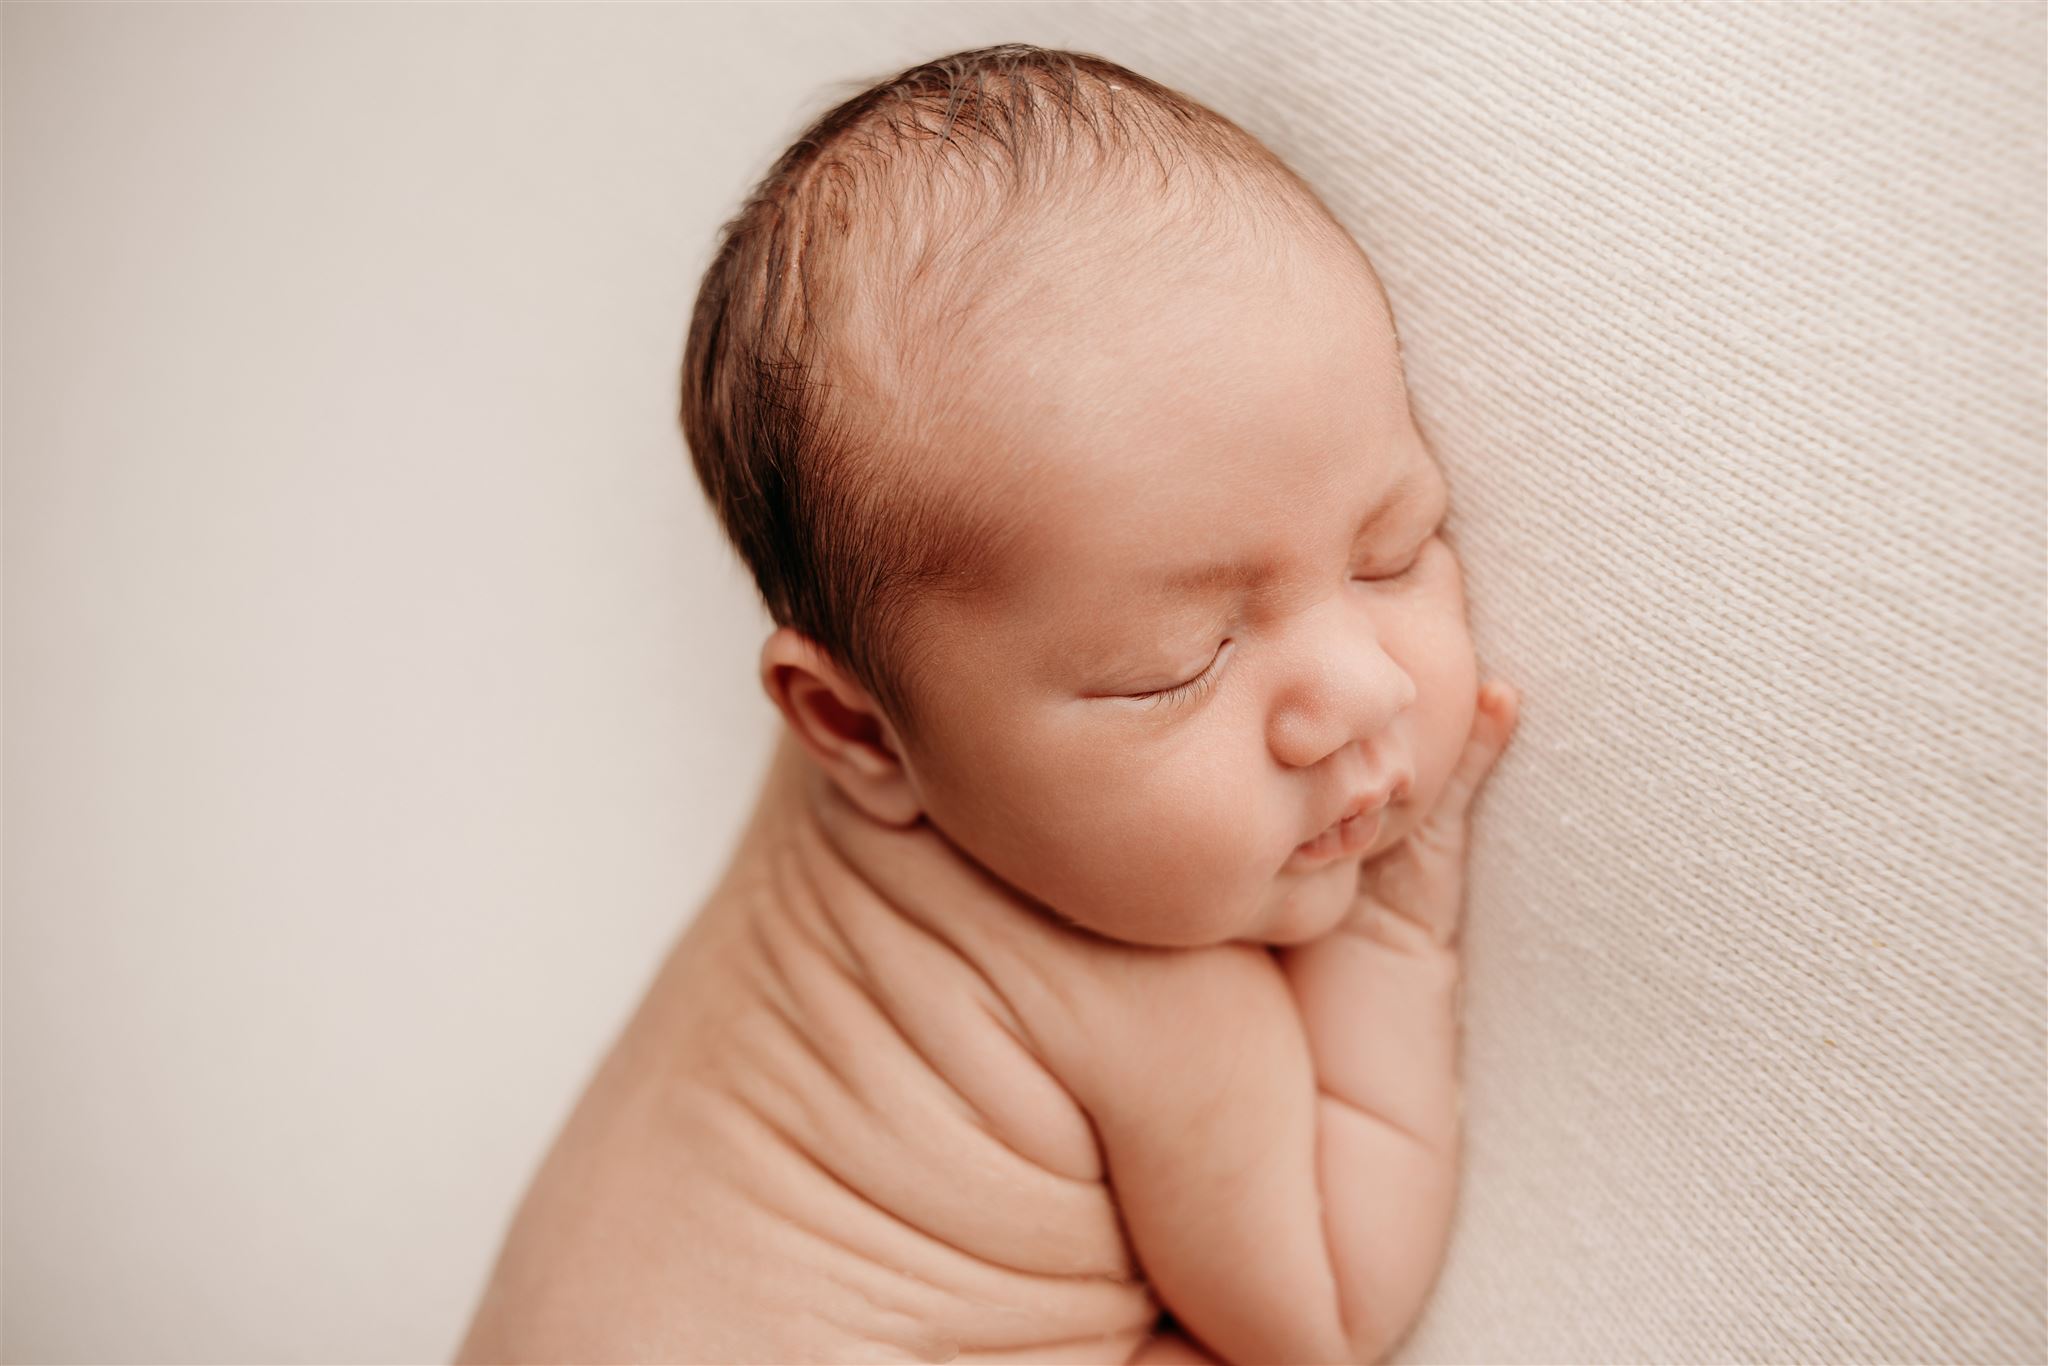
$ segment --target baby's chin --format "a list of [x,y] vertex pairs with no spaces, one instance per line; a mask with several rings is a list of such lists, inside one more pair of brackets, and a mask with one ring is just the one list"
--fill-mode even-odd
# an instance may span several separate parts
[[1361,853],[1331,863],[1297,879],[1280,902],[1264,918],[1264,922],[1240,937],[1243,941],[1281,947],[1308,942],[1332,932],[1348,914],[1356,894],[1359,870],[1366,856]]

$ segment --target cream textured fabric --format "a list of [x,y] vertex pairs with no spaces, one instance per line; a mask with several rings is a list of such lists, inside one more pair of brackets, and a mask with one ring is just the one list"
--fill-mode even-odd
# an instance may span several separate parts
[[1407,1361],[2044,1361],[2043,744],[2043,9],[2032,4],[1111,7],[929,26],[921,52],[1015,37],[1094,50],[1198,96],[1248,125],[1312,181],[1377,262],[1398,314],[1418,415],[1450,471],[1483,665],[1523,688],[1525,725],[1483,805],[1469,916],[1468,1180],[1448,1271]]

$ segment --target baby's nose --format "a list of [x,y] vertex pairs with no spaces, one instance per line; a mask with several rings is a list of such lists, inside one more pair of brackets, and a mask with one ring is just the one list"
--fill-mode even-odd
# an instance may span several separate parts
[[1413,677],[1388,655],[1374,633],[1354,626],[1336,642],[1325,639],[1323,649],[1303,651],[1275,695],[1270,722],[1270,747],[1282,763],[1307,768],[1351,742],[1371,742],[1417,699]]

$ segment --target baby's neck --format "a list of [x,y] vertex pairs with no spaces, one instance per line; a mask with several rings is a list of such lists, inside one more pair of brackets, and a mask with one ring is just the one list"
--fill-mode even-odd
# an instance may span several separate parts
[[871,822],[839,793],[823,769],[785,726],[780,730],[758,797],[755,813],[734,856],[727,880],[744,882],[775,897],[804,899],[853,893],[895,905],[904,898],[904,890],[865,867],[861,848],[832,835],[825,810],[830,804],[840,816],[842,829],[847,821]]
[[1006,884],[924,822],[904,831],[875,820],[848,799],[785,727],[778,738],[753,819],[736,854],[727,880],[749,883],[758,894],[786,900],[848,899],[877,910],[886,909],[945,938],[971,906],[984,913],[1047,923],[1061,918]]

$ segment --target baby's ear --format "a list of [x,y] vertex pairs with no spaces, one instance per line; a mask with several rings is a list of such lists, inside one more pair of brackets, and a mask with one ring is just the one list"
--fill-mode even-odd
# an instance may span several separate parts
[[763,689],[785,718],[799,742],[850,801],[874,819],[892,826],[911,826],[921,814],[921,803],[903,762],[900,742],[894,729],[868,692],[815,641],[786,625],[773,632],[764,643],[759,663]]

